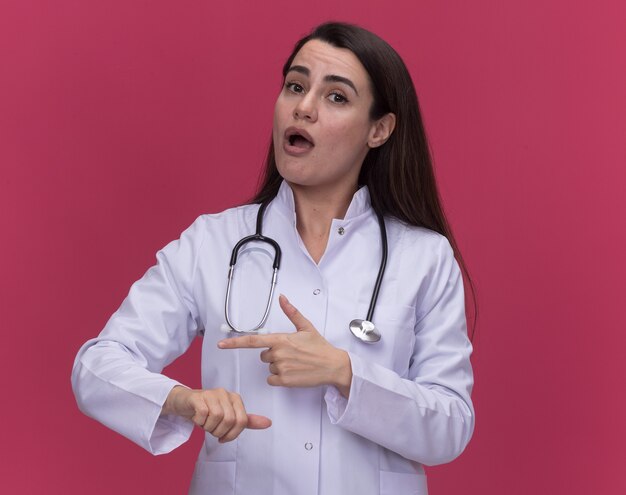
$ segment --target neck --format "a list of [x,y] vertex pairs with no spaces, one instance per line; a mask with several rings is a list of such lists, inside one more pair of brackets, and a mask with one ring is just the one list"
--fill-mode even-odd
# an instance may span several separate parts
[[357,187],[356,185],[350,188],[331,188],[325,189],[311,188],[290,184],[294,197],[296,216],[296,226],[299,234],[313,259],[318,263],[325,250],[329,235],[332,219],[343,219],[347,211]]
[[344,218],[354,194],[357,190],[357,186],[347,189],[329,189],[321,190],[317,188],[310,188],[289,184],[293,191],[297,221],[297,226],[299,231],[315,232],[324,231],[328,232],[331,223],[333,219],[340,219]]

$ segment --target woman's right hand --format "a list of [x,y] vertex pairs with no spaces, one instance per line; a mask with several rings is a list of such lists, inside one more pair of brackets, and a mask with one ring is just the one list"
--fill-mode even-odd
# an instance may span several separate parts
[[161,415],[172,414],[184,417],[214,436],[218,438],[220,443],[231,441],[238,437],[245,428],[254,429],[264,429],[271,426],[271,420],[264,416],[246,413],[241,397],[236,393],[230,392],[222,388],[206,390],[193,390],[177,385],[170,392],[163,406]]

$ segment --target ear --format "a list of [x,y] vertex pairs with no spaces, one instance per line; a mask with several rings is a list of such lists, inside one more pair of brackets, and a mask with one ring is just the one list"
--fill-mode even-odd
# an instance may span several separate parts
[[375,148],[380,146],[386,142],[391,135],[395,128],[396,120],[396,115],[392,113],[388,113],[373,123],[367,143],[370,148]]

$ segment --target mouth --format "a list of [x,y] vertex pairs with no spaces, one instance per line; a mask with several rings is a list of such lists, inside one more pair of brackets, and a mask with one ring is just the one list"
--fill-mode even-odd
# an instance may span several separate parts
[[294,127],[289,127],[285,132],[285,138],[287,146],[291,151],[296,152],[305,152],[313,148],[315,145],[311,136],[305,131]]

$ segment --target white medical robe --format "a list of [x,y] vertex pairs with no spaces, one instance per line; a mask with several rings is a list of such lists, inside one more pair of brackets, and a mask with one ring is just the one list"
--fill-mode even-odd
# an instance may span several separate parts
[[[236,441],[222,444],[206,433],[191,483],[190,494],[233,495],[379,495],[427,494],[424,466],[448,462],[461,453],[472,435],[475,417],[470,397],[473,379],[470,362],[471,344],[467,338],[462,277],[447,238],[426,229],[407,226],[394,219],[386,218],[389,249],[388,262],[373,320],[383,336],[379,343],[367,345],[358,340],[349,332],[349,321],[366,316],[381,258],[381,233],[365,186],[356,192],[344,219],[333,220],[326,250],[318,265],[311,259],[297,231],[293,195],[285,181],[265,213],[263,234],[277,240],[283,251],[276,292],[284,294],[330,343],[349,352],[353,375],[349,399],[344,399],[332,385],[309,388],[272,387],[267,384],[268,366],[259,360],[260,349],[219,350],[215,344],[223,338],[224,306],[229,259],[235,242],[254,232],[258,205],[246,205],[217,214],[201,216],[176,240],[157,253],[158,263],[130,288],[130,293],[99,335],[79,349],[72,373],[72,384],[81,410],[154,454],[167,453],[189,439],[193,424],[177,416],[160,416],[162,406],[175,381],[159,373],[187,349],[193,339],[202,336],[202,386],[207,389],[221,387],[240,394],[248,412],[268,416],[274,424],[266,430],[244,430]],[[247,244],[239,254],[231,296],[231,315],[238,327],[255,327],[263,313],[269,292],[274,251],[268,244]],[[295,330],[274,299],[266,326],[269,332],[291,332]]]

